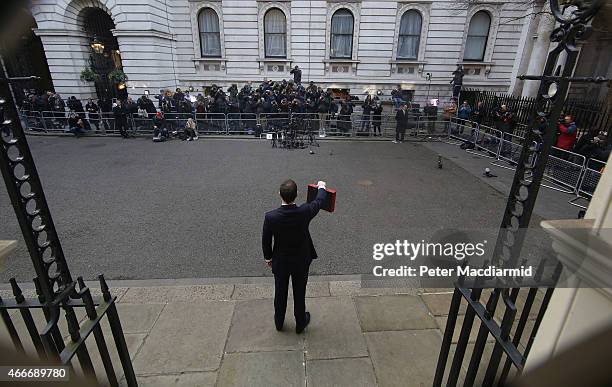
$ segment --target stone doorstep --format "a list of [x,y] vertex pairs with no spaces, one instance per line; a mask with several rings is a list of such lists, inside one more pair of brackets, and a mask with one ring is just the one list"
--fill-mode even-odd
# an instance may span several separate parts
[[[135,371],[143,385],[232,385],[246,381],[265,386],[278,371],[267,366],[276,359],[283,359],[287,366],[280,373],[284,385],[303,385],[306,379],[311,385],[328,385],[318,376],[330,374],[336,385],[374,386],[381,372],[388,372],[389,367],[381,365],[381,360],[387,357],[384,340],[378,345],[380,337],[401,338],[398,343],[438,343],[441,333],[437,326],[444,320],[430,309],[447,312],[451,294],[434,289],[425,294],[419,289],[362,289],[359,281],[311,281],[306,306],[313,314],[313,320],[303,335],[295,335],[291,298],[288,303],[284,332],[276,333],[273,323],[273,284],[220,284],[181,286],[131,287],[110,289],[119,299],[117,307]],[[123,375],[111,337],[109,326],[105,321],[102,326],[119,379]],[[436,365],[421,363],[425,370],[408,369],[406,374],[424,381],[429,369]],[[94,342],[90,340],[93,361],[102,369]],[[108,383],[102,370],[98,376],[100,383]],[[427,359],[433,359],[434,354],[417,352]],[[44,322],[41,312],[37,319]],[[96,296],[100,290],[91,289]],[[391,349],[402,350],[394,344]]]

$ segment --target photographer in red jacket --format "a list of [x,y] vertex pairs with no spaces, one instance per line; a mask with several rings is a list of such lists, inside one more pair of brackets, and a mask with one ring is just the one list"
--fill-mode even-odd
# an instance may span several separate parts
[[577,127],[571,115],[566,115],[564,118],[559,120],[558,127],[558,135],[556,143],[556,147],[568,151],[572,151],[574,145],[576,141],[577,135]]

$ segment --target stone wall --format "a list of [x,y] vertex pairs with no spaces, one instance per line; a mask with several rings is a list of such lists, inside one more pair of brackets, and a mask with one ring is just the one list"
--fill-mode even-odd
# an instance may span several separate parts
[[[78,77],[88,58],[88,41],[79,22],[79,13],[86,7],[99,7],[108,12],[116,24],[114,35],[118,38],[124,69],[129,77],[128,91],[136,96],[146,90],[156,94],[159,88],[192,87],[198,90],[213,83],[226,86],[232,83],[288,78],[290,66],[298,65],[303,71],[303,81],[311,80],[329,87],[349,88],[354,95],[381,89],[387,97],[391,89],[398,84],[415,91],[415,100],[423,102],[428,91],[425,73],[432,73],[430,95],[446,99],[450,94],[451,73],[460,62],[469,70],[463,82],[467,86],[502,91],[508,90],[520,64],[520,45],[525,43],[527,7],[496,0],[475,4],[462,1],[440,0],[436,1],[296,0],[265,1],[261,0],[162,0],[154,2],[143,0],[34,0],[33,14],[38,24],[38,34],[42,38],[54,83],[60,93],[84,97],[94,94],[92,86],[79,82]],[[349,60],[329,60],[329,38],[332,13],[341,8],[350,9],[355,19],[353,54]],[[263,57],[263,14],[272,7],[280,8],[287,18],[287,58],[272,60]],[[461,62],[470,18],[480,9],[490,13],[492,22],[484,61],[477,63]],[[402,14],[412,8],[423,16],[419,55],[416,61],[404,61],[396,59],[399,25]],[[197,13],[204,7],[213,8],[220,18],[222,57],[216,59],[200,58]]]

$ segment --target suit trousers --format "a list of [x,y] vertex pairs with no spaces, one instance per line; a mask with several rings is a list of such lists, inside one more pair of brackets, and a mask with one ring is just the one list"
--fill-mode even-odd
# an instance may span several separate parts
[[404,141],[405,131],[405,129],[396,129],[396,141],[400,142]]
[[303,326],[305,322],[305,312],[306,314],[305,298],[309,266],[303,268],[291,268],[287,270],[278,270],[278,273],[274,273],[275,283],[275,295],[274,300],[275,316],[275,323],[277,328],[281,328],[284,322],[287,303],[289,279],[291,278],[293,291],[294,307],[294,314],[297,326]]

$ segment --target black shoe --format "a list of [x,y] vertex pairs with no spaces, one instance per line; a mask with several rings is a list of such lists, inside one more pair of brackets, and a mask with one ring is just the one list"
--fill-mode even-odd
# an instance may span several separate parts
[[274,320],[275,322],[275,326],[277,331],[281,331],[283,330],[284,322],[284,318],[280,321],[275,316]]
[[297,334],[301,334],[308,325],[310,321],[310,314],[309,312],[305,312],[305,321],[303,326],[296,326],[296,332]]

